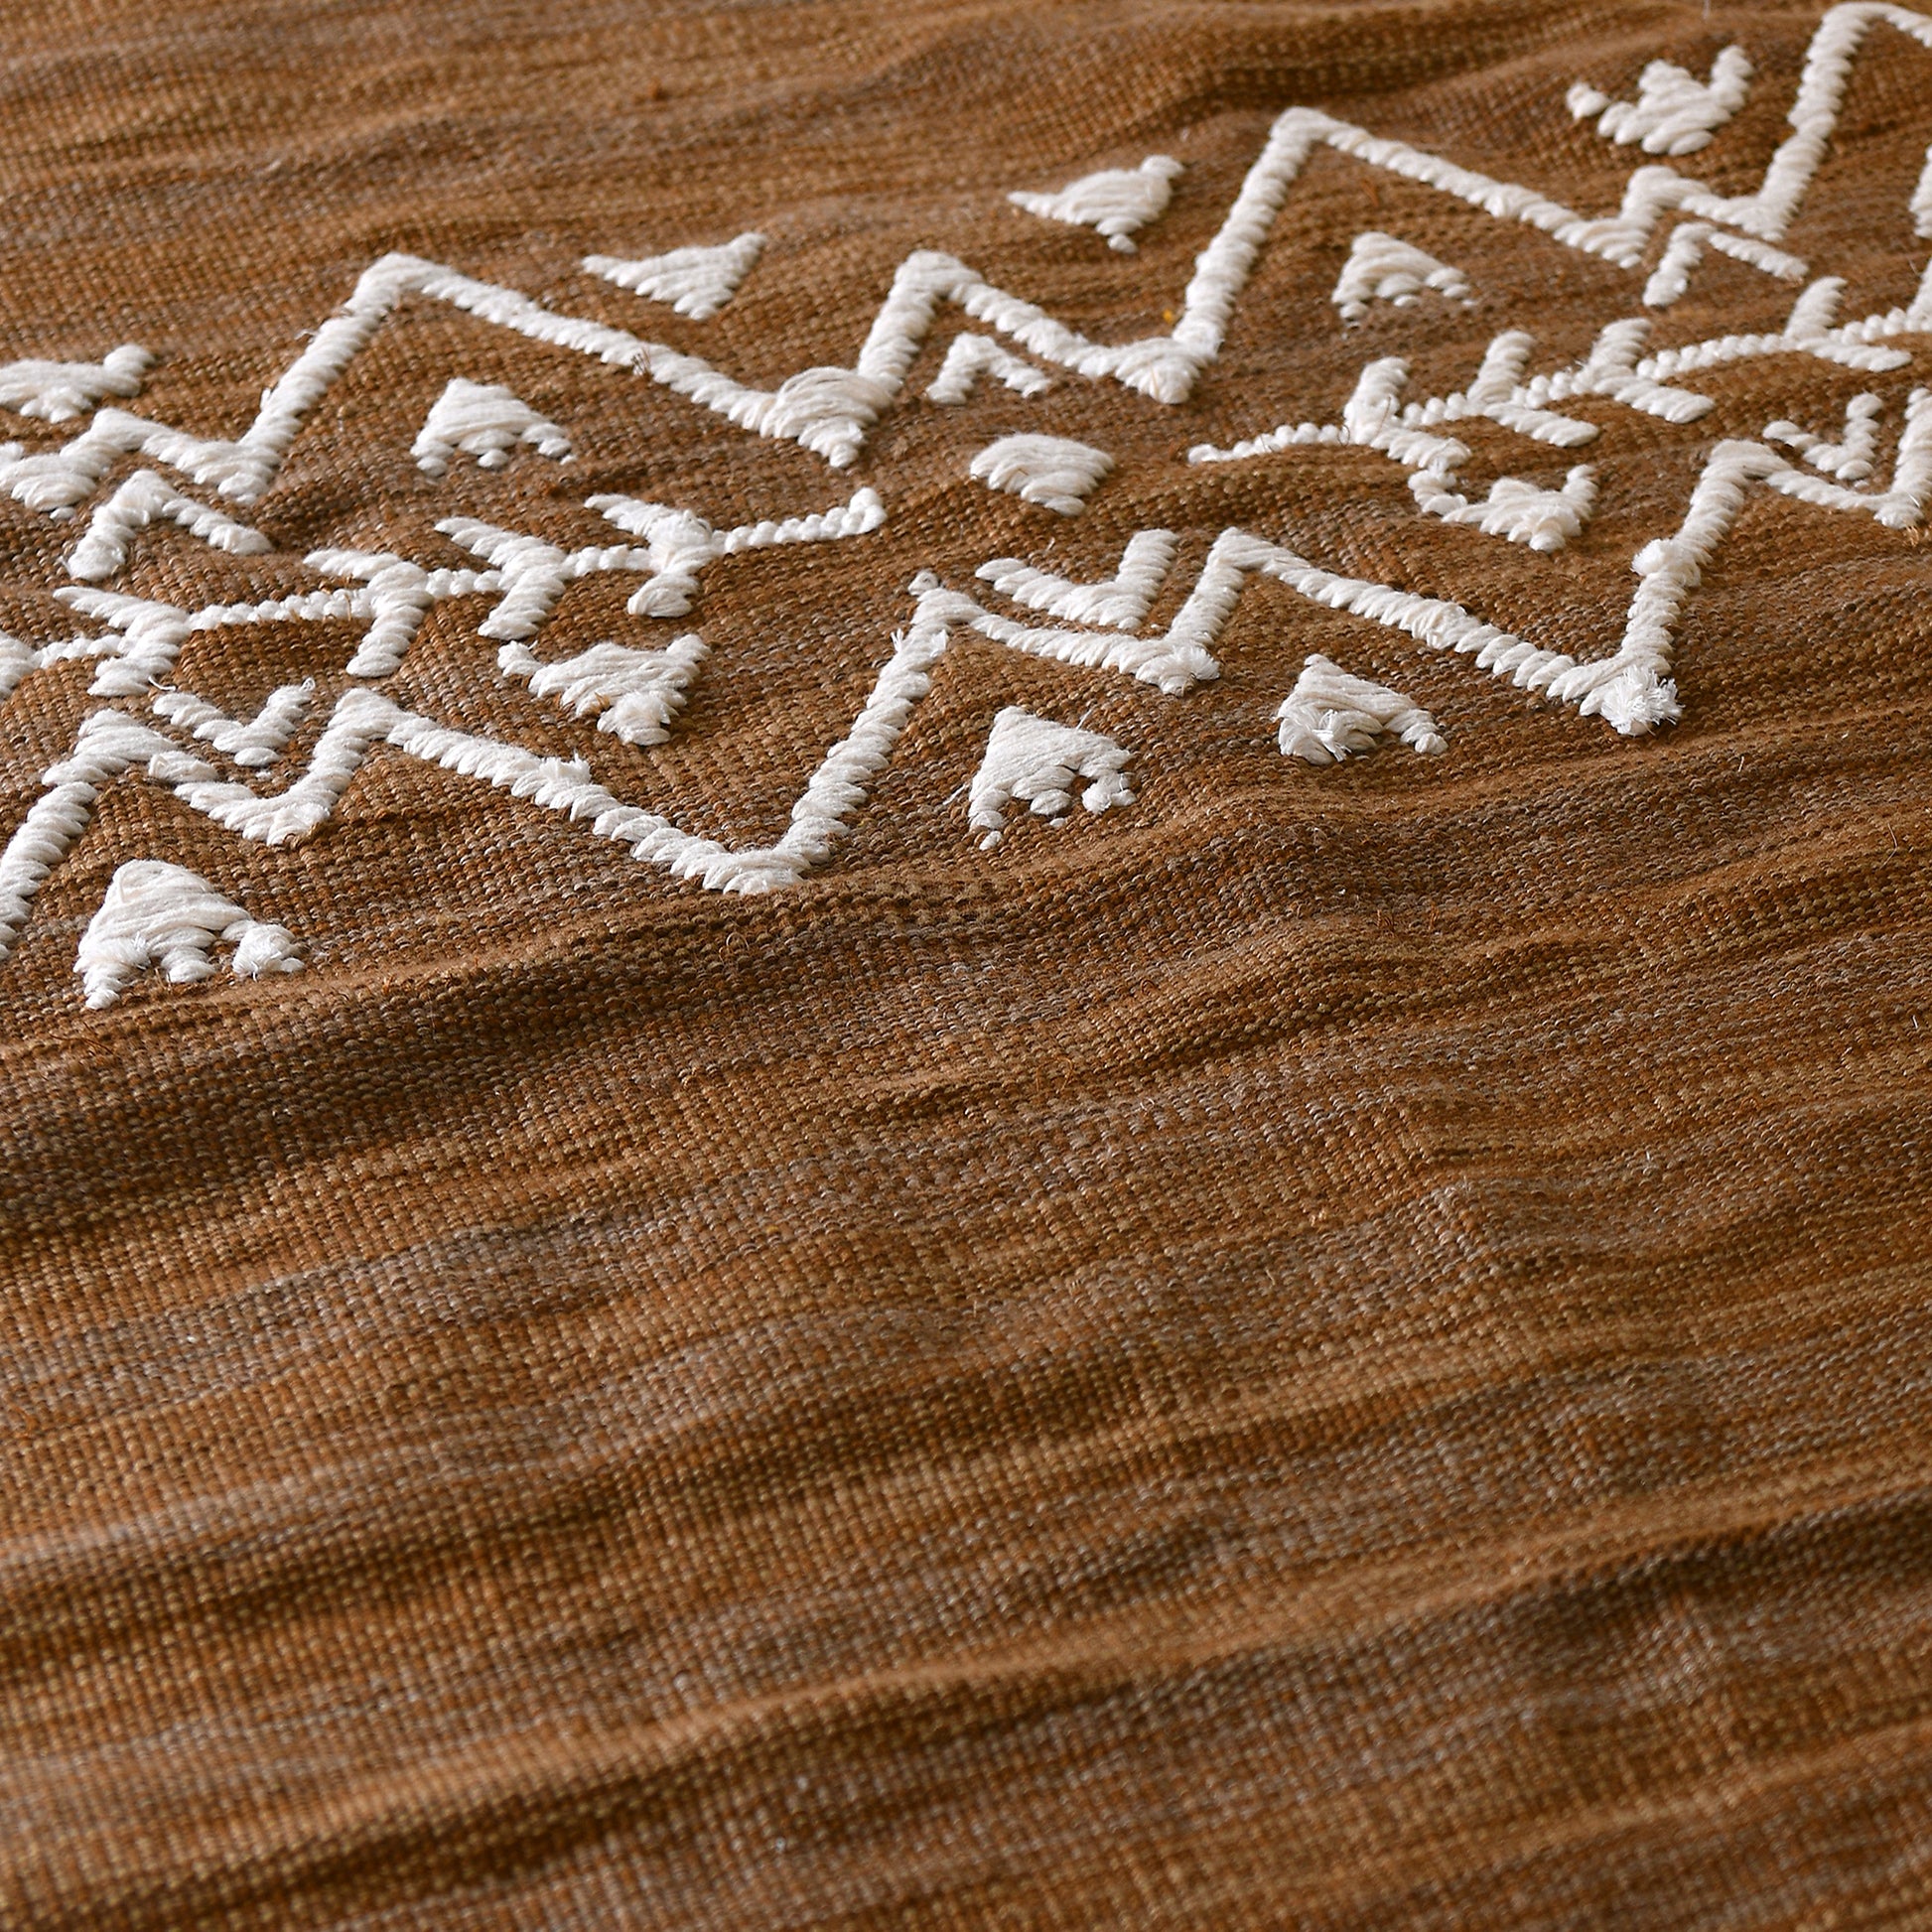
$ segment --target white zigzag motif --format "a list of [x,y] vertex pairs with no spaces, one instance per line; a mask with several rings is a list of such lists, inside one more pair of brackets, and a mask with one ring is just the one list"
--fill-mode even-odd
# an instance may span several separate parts
[[[269,549],[261,533],[163,480],[157,468],[245,506],[271,488],[303,425],[398,305],[419,297],[666,387],[751,433],[794,441],[836,468],[852,464],[904,387],[944,303],[1005,339],[957,330],[925,394],[956,405],[987,375],[1029,398],[1053,386],[1037,360],[1177,404],[1219,354],[1235,307],[1303,165],[1322,145],[1636,274],[1665,218],[1678,216],[1641,288],[1651,308],[1676,302],[1708,249],[1794,283],[1811,271],[1779,244],[1819,167],[1860,46],[1876,25],[1932,48],[1932,18],[1863,0],[1830,9],[1814,35],[1784,140],[1752,195],[1725,197],[1666,166],[1639,166],[1615,214],[1592,216],[1305,107],[1280,113],[1163,335],[1099,345],[935,249],[902,260],[851,365],[814,365],[760,390],[699,358],[408,255],[379,259],[269,391],[234,441],[196,436],[103,402],[137,396],[151,357],[129,345],[96,363],[18,362],[0,367],[0,405],[54,423],[95,411],[70,441],[35,455],[0,445],[0,486],[26,505],[68,519],[105,488],[72,552],[63,602],[106,632],[30,644],[0,635],[0,700],[31,670],[87,658],[95,696],[151,699],[156,721],[227,760],[225,769],[126,709],[95,710],[0,857],[0,958],[16,941],[41,882],[86,828],[103,785],[134,771],[238,836],[272,845],[313,835],[373,751],[384,747],[560,812],[677,877],[740,893],[790,885],[826,859],[883,769],[954,633],[964,630],[1048,662],[1120,673],[1176,696],[1219,676],[1213,650],[1248,582],[1259,575],[1639,735],[1679,716],[1671,663],[1685,605],[1754,485],[1898,530],[1916,526],[1932,486],[1932,396],[1912,392],[1886,488],[1873,483],[1884,404],[1872,393],[1852,399],[1839,441],[1776,420],[1761,442],[1717,443],[1676,532],[1638,550],[1636,589],[1617,650],[1588,662],[1530,643],[1449,601],[1334,573],[1240,527],[1222,529],[1170,622],[1150,633],[1146,621],[1180,552],[1173,531],[1136,531],[1111,576],[1085,581],[1008,556],[980,566],[979,578],[1045,624],[999,615],[921,572],[913,611],[852,726],[805,785],[779,840],[734,849],[617,797],[584,764],[446,727],[362,686],[337,697],[305,768],[272,794],[235,777],[275,763],[314,701],[314,685],[282,685],[248,719],[162,684],[191,636],[226,625],[350,620],[364,626],[345,675],[378,681],[394,674],[439,600],[492,597],[477,629],[497,643],[500,673],[628,746],[663,744],[707,654],[692,633],[651,649],[606,640],[552,662],[529,648],[571,582],[613,570],[641,579],[627,609],[648,621],[689,612],[708,564],[739,552],[866,534],[886,509],[870,487],[818,513],[720,528],[682,507],[612,494],[587,503],[632,541],[571,547],[461,515],[438,524],[477,564],[439,569],[386,551],[317,548],[305,560],[334,586],[195,611],[97,586],[125,568],[138,531],[160,520],[236,556]],[[1493,336],[1467,388],[1405,402],[1406,358],[1369,361],[1334,423],[1295,422],[1188,458],[1203,465],[1309,448],[1375,449],[1404,468],[1422,511],[1545,552],[1579,536],[1594,502],[1593,473],[1581,465],[1554,490],[1505,475],[1477,502],[1455,481],[1471,452],[1448,428],[1477,419],[1565,450],[1597,438],[1599,425],[1559,406],[1592,397],[1682,426],[1714,406],[1679,379],[1746,359],[1796,353],[1874,373],[1909,362],[1893,338],[1932,331],[1932,268],[1909,306],[1840,324],[1841,278],[1810,278],[1781,329],[1648,352],[1644,318],[1612,320],[1578,364],[1532,374],[1533,339],[1520,329]],[[1127,801],[1126,753],[1111,740],[1009,708],[996,723],[968,810],[976,831],[996,835],[1013,800],[1063,812],[1082,778],[1090,807]],[[1393,730],[1423,751],[1442,747],[1434,720],[1401,694],[1311,657],[1278,719],[1284,752],[1336,759]],[[460,453],[497,469],[520,447],[567,459],[570,437],[503,388],[451,377],[412,452],[428,475],[446,475]],[[1733,111],[1748,70],[1726,51],[1706,82],[1653,63],[1632,102],[1595,101],[1599,132],[1649,153],[1688,154]],[[1000,438],[972,462],[987,484],[1071,516],[1113,465],[1093,446],[1034,431]],[[750,234],[723,248],[585,265],[695,320],[723,306],[759,251]],[[1095,226],[1118,251],[1167,205],[1174,163],[1107,172],[1022,206]],[[1467,292],[1460,273],[1376,230],[1358,237],[1334,299],[1347,319],[1373,301]],[[106,989],[115,945],[153,940],[132,912],[96,945],[89,990]],[[1932,233],[1932,159],[1908,205],[1917,230]],[[187,873],[169,891],[227,901]]]
[[1179,541],[1172,531],[1154,529],[1137,532],[1128,542],[1114,577],[1085,584],[1039,570],[1015,558],[994,559],[980,566],[976,574],[1014,602],[1071,622],[1137,631],[1176,553]]
[[1730,45],[1720,52],[1705,82],[1669,62],[1655,61],[1646,66],[1639,78],[1638,100],[1633,103],[1614,99],[1581,81],[1569,90],[1566,102],[1576,119],[1597,117],[1597,133],[1621,145],[1640,143],[1645,153],[1679,156],[1707,146],[1715,130],[1728,121],[1744,103],[1753,69],[1741,49]]
[[[65,450],[0,462],[0,485],[31,506],[60,511],[89,495],[118,455],[140,454],[245,502],[256,501],[274,480],[304,419],[407,295],[436,299],[519,334],[642,374],[757,434],[792,440],[840,468],[854,462],[871,427],[897,396],[941,300],[952,302],[1038,356],[1092,377],[1111,376],[1165,403],[1182,402],[1221,346],[1232,311],[1289,189],[1317,143],[1440,191],[1503,219],[1526,222],[1561,243],[1634,270],[1660,214],[1673,207],[1775,243],[1796,211],[1832,132],[1853,59],[1869,28],[1882,22],[1932,48],[1932,20],[1897,6],[1855,0],[1828,13],[1815,36],[1790,118],[1794,131],[1773,157],[1756,195],[1725,198],[1662,165],[1638,169],[1616,216],[1586,217],[1525,187],[1503,183],[1305,107],[1283,112],[1216,235],[1200,256],[1172,333],[1114,345],[1097,345],[938,251],[917,250],[902,263],[853,366],[807,367],[767,392],[742,383],[699,358],[585,319],[558,314],[517,293],[408,255],[386,255],[365,272],[342,313],[324,323],[305,351],[267,394],[255,422],[234,442],[200,439],[110,408]],[[1637,364],[1635,376],[1662,382],[1673,370],[1794,349],[1846,360],[1846,351],[1924,327],[1932,314],[1932,269],[1914,304],[1838,330],[1789,328],[1780,337],[1722,338]],[[1922,230],[1932,218],[1932,162],[1911,204]]]
[[1877,395],[1863,392],[1848,403],[1842,441],[1833,443],[1782,419],[1766,425],[1763,433],[1766,441],[1782,443],[1799,451],[1808,464],[1841,483],[1855,484],[1868,481],[1872,471],[1881,401]]
[[1272,578],[1311,601],[1370,619],[1409,635],[1426,647],[1470,655],[1478,668],[1601,718],[1623,735],[1639,735],[1680,716],[1676,693],[1668,677],[1672,637],[1635,625],[1613,657],[1584,662],[1537,646],[1474,617],[1458,604],[1327,572],[1289,550],[1238,528],[1228,528],[1216,539],[1190,593],[1165,633],[1127,638],[1114,631],[1033,629],[974,607],[966,621],[982,634],[1032,655],[1086,667],[1116,669],[1176,696],[1220,674],[1210,648],[1234,611],[1247,580],[1256,574]]

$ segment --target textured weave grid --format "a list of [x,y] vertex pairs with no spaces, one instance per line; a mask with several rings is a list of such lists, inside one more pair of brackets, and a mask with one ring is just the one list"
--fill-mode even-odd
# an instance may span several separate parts
[[[1685,610],[1676,668],[1684,722],[1635,742],[1364,620],[1256,583],[1214,644],[1223,675],[1182,698],[960,634],[835,856],[795,888],[748,900],[671,880],[538,804],[381,749],[309,841],[248,844],[138,776],[111,784],[2,966],[0,1922],[31,1926],[1840,1926],[1917,1922],[1932,1908],[1932,1520],[1925,1497],[1928,663],[1923,537],[1756,490]],[[937,247],[1106,344],[1161,332],[1282,109],[1304,104],[1596,214],[1646,161],[1565,107],[1579,78],[1627,99],[1653,58],[1701,75],[1734,43],[1757,69],[1741,107],[1681,170],[1741,196],[1777,146],[1821,6],[1568,5],[210,6],[9,11],[0,355],[92,359],[129,341],[155,351],[136,411],[228,438],[373,260],[400,249],[772,383],[853,355],[907,254]],[[629,747],[498,672],[483,598],[438,605],[386,691],[410,712],[562,759],[715,838],[764,842],[875,683],[922,570],[963,591],[992,557],[1102,578],[1138,529],[1177,533],[1161,622],[1230,525],[1353,577],[1453,600],[1545,649],[1614,650],[1642,543],[1675,531],[1715,445],[1780,419],[1835,433],[1854,394],[1878,394],[1888,453],[1932,349],[1877,374],[1791,353],[1686,375],[1715,407],[1687,425],[1585,397],[1597,442],[1563,452],[1468,422],[1463,489],[1596,467],[1589,522],[1551,556],[1422,513],[1401,466],[1364,447],[1190,466],[1185,451],[1339,413],[1371,357],[1403,355],[1415,397],[1464,386],[1497,331],[1526,328],[1552,370],[1640,303],[1671,222],[1632,272],[1323,147],[1296,181],[1214,362],[1179,406],[1051,367],[1051,391],[924,398],[965,316],[947,310],[851,469],[431,300],[405,301],[304,427],[238,557],[157,526],[116,585],[188,608],[289,595],[325,545],[466,563],[435,526],[456,513],[566,545],[616,541],[591,493],[691,504],[722,526],[882,494],[876,533],[712,564],[692,618],[711,653],[664,745]],[[1909,303],[1926,260],[1906,209],[1932,137],[1932,53],[1876,28],[1785,248],[1847,283],[1844,318]],[[175,862],[301,940],[301,974],[179,988],[150,973],[90,1013],[72,962],[117,867]],[[1004,706],[1131,747],[1132,802],[979,845],[965,793]],[[310,759],[361,627],[348,620],[209,632],[171,675],[248,714],[278,685],[318,680],[286,758]],[[1313,769],[1276,750],[1276,712],[1311,652],[1414,697],[1448,739]],[[508,386],[575,450],[426,476],[410,448],[451,377]],[[0,709],[0,830],[19,826],[89,713],[91,661],[36,670]],[[1007,202],[1156,153],[1184,164],[1132,255]],[[759,231],[766,248],[717,315],[683,318],[580,267]],[[0,629],[51,639],[77,527],[1,499]],[[1653,328],[1659,344],[1780,328],[1797,289],[1714,250]],[[1116,462],[1075,518],[986,488],[973,455],[1026,431],[1084,441]],[[1393,233],[1468,279],[1342,324],[1330,294],[1361,231]],[[591,578],[559,602],[544,659],[622,633],[629,580]],[[47,451],[81,427],[9,418],[8,436]]]

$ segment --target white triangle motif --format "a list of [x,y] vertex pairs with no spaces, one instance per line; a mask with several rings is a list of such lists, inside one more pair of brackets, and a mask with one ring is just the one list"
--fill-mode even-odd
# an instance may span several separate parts
[[431,476],[444,476],[458,453],[474,456],[483,469],[501,470],[518,444],[533,447],[543,456],[568,462],[572,452],[570,441],[560,428],[535,412],[505,386],[478,384],[454,377],[432,407],[410,451],[420,469]]
[[281,686],[271,693],[253,719],[233,720],[194,693],[177,690],[157,692],[152,701],[156,714],[226,754],[244,768],[258,769],[275,762],[309,710],[316,689],[313,677],[299,685]]
[[1278,739],[1282,753],[1314,764],[1326,764],[1372,749],[1384,734],[1395,734],[1420,754],[1438,754],[1446,748],[1434,718],[1407,696],[1380,684],[1345,673],[1324,655],[1311,654],[1291,694],[1280,707]]
[[1437,291],[1453,300],[1467,300],[1470,288],[1463,271],[1442,262],[1413,245],[1377,230],[1358,233],[1330,298],[1346,323],[1360,322],[1367,314],[1369,301],[1386,300],[1399,307],[1414,306],[1425,289]]
[[1026,432],[1002,438],[979,452],[972,460],[970,474],[992,486],[1070,516],[1080,514],[1086,497],[1115,466],[1109,454],[1076,441]]
[[78,946],[73,969],[81,975],[88,1008],[110,1007],[139,972],[159,968],[172,983],[190,983],[210,978],[215,970],[210,954],[216,942],[235,946],[229,970],[239,979],[301,970],[293,934],[280,925],[257,921],[191,870],[159,861],[134,861],[119,866]]
[[1071,809],[1074,791],[1085,781],[1080,801],[1088,812],[1097,813],[1134,798],[1122,770],[1132,754],[1107,737],[1044,720],[1019,707],[1006,707],[996,716],[981,764],[970,783],[969,826],[983,835],[981,849],[992,849],[1003,837],[1006,808],[1016,800],[1027,803],[1035,814],[1059,824]]
[[545,663],[520,642],[507,642],[499,652],[498,667],[505,675],[526,678],[535,697],[555,697],[579,719],[598,714],[598,728],[632,746],[647,747],[667,742],[672,716],[683,707],[690,686],[709,652],[696,633],[687,633],[662,650],[637,650],[610,641],[599,642],[570,658]]
[[722,245],[681,247],[656,256],[634,259],[596,255],[585,258],[582,266],[589,272],[640,296],[669,304],[676,313],[694,320],[707,320],[728,304],[763,249],[764,236],[749,231]]

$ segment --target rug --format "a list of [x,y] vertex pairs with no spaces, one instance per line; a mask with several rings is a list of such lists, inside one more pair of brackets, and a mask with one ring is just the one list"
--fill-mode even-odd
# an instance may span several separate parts
[[1859,1],[661,0],[23,0],[4,19],[0,321],[0,1924],[29,1927],[1776,1928],[1923,1923],[1932,1913],[1932,9]]

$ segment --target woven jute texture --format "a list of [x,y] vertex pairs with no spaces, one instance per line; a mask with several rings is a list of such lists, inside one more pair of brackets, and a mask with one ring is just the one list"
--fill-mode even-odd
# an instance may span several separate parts
[[[77,826],[47,858],[0,972],[0,1925],[88,1927],[1848,1927],[1932,1922],[1932,603],[1901,454],[1914,387],[1932,380],[1932,319],[1824,333],[1909,307],[1926,268],[1932,50],[1872,7],[1801,198],[1747,261],[1748,225],[1657,204],[1624,262],[1418,176],[1402,155],[1435,157],[1595,220],[1645,168],[1754,196],[1827,8],[1512,0],[19,0],[0,15],[0,360],[155,358],[65,420],[18,378],[0,460],[56,454],[92,421],[232,441],[372,266],[396,252],[514,295],[524,328],[418,282],[303,408],[284,462],[252,496],[145,430],[109,438],[66,518],[0,468],[0,628],[36,656],[0,710],[0,840],[63,782]],[[901,733],[839,808],[838,836],[762,895],[714,890],[602,835],[543,785],[593,781],[723,851],[766,847],[935,598],[1021,626],[1068,628],[974,574],[1007,557],[1083,583],[1110,577],[1137,532],[1177,539],[1144,633],[1162,634],[1230,528],[1362,584],[1447,602],[1540,649],[1603,658],[1726,444],[1757,447],[1667,627],[1681,721],[1638,735],[1292,582],[1252,573],[1210,644],[1221,673],[1182,692],[954,624]],[[879,493],[877,529],[707,562],[687,617],[626,613],[641,564],[567,582],[526,647],[543,662],[696,632],[708,650],[660,744],[639,745],[499,665],[499,582],[432,602],[398,665],[350,674],[366,611],[204,623],[158,658],[62,601],[106,539],[114,490],[147,470],[163,506],[88,581],[180,613],[349,591],[319,550],[388,553],[430,571],[487,567],[451,517],[571,551],[633,543],[595,495],[687,509],[720,529]],[[771,389],[854,361],[903,264],[921,249],[1097,345],[1162,338],[1286,109],[1406,145],[1374,155],[1316,140],[1182,400],[1082,372],[945,295],[842,467],[620,362],[541,339],[530,317],[581,317]],[[1300,422],[1339,426],[1365,365],[1399,357],[1401,402],[1465,394],[1507,331],[1534,337],[1518,376],[1575,369],[1609,324],[1642,319],[1643,349],[1792,337],[1662,378],[1710,407],[1674,420],[1607,388],[1546,400],[1598,434],[1570,448],[1465,412],[1429,433],[1471,505],[1594,469],[1594,505],[1559,549],[1426,512],[1427,462],[1360,437],[1189,463]],[[286,930],[301,970],[238,978],[205,930],[211,977],[171,983],[151,930],[94,1007],[75,958],[130,864],[172,866]],[[307,772],[345,701],[527,753],[526,783],[373,736],[331,810],[275,844],[224,824],[195,781],[271,797]],[[1116,747],[1131,799],[1033,814],[1023,787],[995,844],[968,824],[998,714],[1017,709]],[[1437,723],[1428,755],[1386,737],[1324,766],[1282,755],[1276,717],[1307,659],[1405,694]],[[1706,146],[1622,144],[1565,101],[1577,81],[1636,107],[1662,59],[1710,105],[1730,46],[1753,69]],[[568,442],[571,455],[411,449],[450,381],[496,385]],[[1114,465],[1075,516],[989,486],[972,460],[999,438],[1068,438]],[[1009,194],[1053,195],[1093,171],[1178,162],[1166,207],[1114,247]],[[765,238],[734,295],[706,318],[583,266]],[[1344,323],[1331,292],[1366,232],[1457,272]],[[270,762],[237,765],[177,693],[243,722],[311,678],[307,710]],[[963,402],[925,393],[970,331],[1051,378],[1042,394],[983,375]],[[1867,474],[1810,462],[1779,423],[1831,444],[1878,398]],[[1673,235],[1702,220],[1675,301],[1644,301]],[[168,491],[260,533],[266,547],[222,548]],[[137,748],[72,773],[102,711]]]

